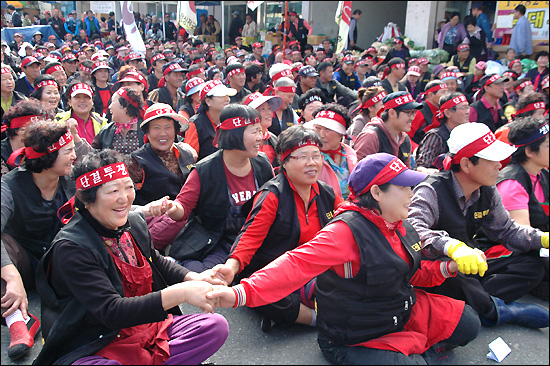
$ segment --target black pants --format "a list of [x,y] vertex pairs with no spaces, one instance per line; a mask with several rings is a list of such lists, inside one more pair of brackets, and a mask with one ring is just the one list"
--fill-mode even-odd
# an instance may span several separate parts
[[514,301],[527,294],[539,284],[544,275],[543,262],[537,252],[533,251],[525,254],[513,254],[508,257],[492,259],[488,259],[488,269],[483,278],[477,275],[464,275],[460,273],[455,277],[446,279],[442,285],[436,287],[424,288],[425,291],[444,295],[464,301],[474,309],[478,314],[483,315],[489,314],[495,308],[490,296],[495,296],[506,302]]
[[421,355],[415,354],[408,356],[402,353],[393,351],[370,348],[359,346],[352,347],[344,345],[337,345],[333,343],[325,336],[321,334],[318,335],[318,344],[326,359],[330,362],[336,364],[362,365],[366,364],[375,365],[421,365],[432,364],[434,355],[437,359],[437,353],[434,349],[442,347],[449,349],[460,346],[464,346],[477,337],[480,329],[480,322],[476,313],[470,306],[466,305],[457,327],[448,339],[433,346]]
[[457,47],[453,45],[444,44],[443,49],[449,53],[449,61],[451,60],[452,56],[454,56],[457,52]]

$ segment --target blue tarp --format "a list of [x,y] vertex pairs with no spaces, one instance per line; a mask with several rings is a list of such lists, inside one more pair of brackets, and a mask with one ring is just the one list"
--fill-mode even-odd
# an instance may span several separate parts
[[40,31],[43,35],[42,42],[48,42],[48,37],[52,34],[56,36],[56,46],[58,47],[62,45],[62,40],[58,36],[51,25],[33,25],[35,26],[21,27],[6,27],[2,28],[1,33],[1,39],[9,43],[13,42],[13,35],[18,32],[22,34],[24,42],[31,42],[33,36],[36,31]]

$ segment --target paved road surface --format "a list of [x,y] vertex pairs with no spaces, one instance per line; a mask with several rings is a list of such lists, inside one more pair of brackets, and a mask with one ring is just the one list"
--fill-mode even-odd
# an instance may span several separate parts
[[[206,361],[220,365],[227,364],[277,364],[281,365],[304,364],[328,365],[317,345],[315,329],[306,326],[296,325],[286,328],[274,327],[270,333],[263,333],[260,328],[260,318],[252,309],[244,308],[236,309],[218,309],[218,312],[227,318],[230,330],[228,340],[217,353]],[[549,365],[549,328],[533,330],[512,325],[505,325],[495,328],[487,328],[483,327],[477,339],[465,347],[456,349],[441,360],[441,364],[449,365],[453,364],[496,365],[497,363],[486,358],[488,351],[488,344],[499,336],[509,345],[512,350],[511,354],[501,363],[505,365]],[[7,350],[9,343],[9,331],[6,326],[2,326],[1,335],[1,365],[20,365],[32,363],[41,348],[41,338],[37,338],[37,342],[29,354],[15,362],[9,359],[7,355]],[[39,299],[36,292],[29,292],[30,305],[30,312],[39,315]],[[534,302],[547,307],[549,303],[528,295],[519,300],[522,302]],[[187,313],[197,311],[192,306],[184,305],[181,309]]]

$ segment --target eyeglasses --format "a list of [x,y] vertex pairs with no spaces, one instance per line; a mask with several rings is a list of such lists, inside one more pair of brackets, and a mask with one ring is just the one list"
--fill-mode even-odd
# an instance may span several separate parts
[[323,160],[323,156],[320,154],[315,154],[313,155],[300,155],[296,156],[292,155],[289,155],[289,157],[296,160],[301,163],[307,163],[311,159],[315,162],[320,162]]
[[404,111],[400,112],[403,113],[407,115],[409,117],[414,117],[416,115],[417,111],[418,110],[414,109],[412,110]]

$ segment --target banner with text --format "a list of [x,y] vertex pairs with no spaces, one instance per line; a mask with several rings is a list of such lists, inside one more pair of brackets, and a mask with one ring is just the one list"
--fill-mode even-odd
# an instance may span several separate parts
[[508,39],[517,20],[513,19],[514,8],[522,3],[527,9],[525,16],[531,24],[533,45],[546,42],[548,46],[549,32],[549,1],[498,1],[495,16],[496,28],[494,34],[494,39]]

